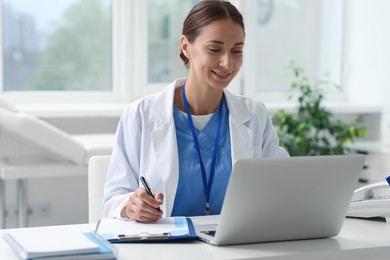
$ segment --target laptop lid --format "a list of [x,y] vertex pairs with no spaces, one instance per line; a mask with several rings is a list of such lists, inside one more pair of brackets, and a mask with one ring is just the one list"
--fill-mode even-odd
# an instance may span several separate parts
[[365,158],[365,155],[339,155],[337,156],[323,156],[279,158],[245,159],[238,160],[234,165],[214,238],[206,234],[198,233],[201,240],[217,245],[252,243],[330,237],[336,235],[340,232],[353,191],[357,186]]

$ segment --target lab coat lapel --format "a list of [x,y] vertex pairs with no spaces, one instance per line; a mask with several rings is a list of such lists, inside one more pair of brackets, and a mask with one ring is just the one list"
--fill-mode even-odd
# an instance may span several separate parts
[[164,198],[166,206],[165,211],[166,216],[170,216],[172,211],[175,196],[177,188],[179,167],[178,162],[178,155],[175,124],[173,117],[173,101],[175,86],[182,84],[181,79],[173,83],[159,94],[152,105],[153,107],[153,112],[151,116],[151,120],[155,121],[157,126],[151,134],[153,147],[157,162],[158,171],[162,179],[165,193]]
[[251,116],[242,104],[227,89],[224,92],[227,104],[229,111],[229,125],[230,129],[231,141],[232,163],[234,164],[235,161],[242,158],[252,158],[254,153],[253,140],[253,132],[246,124],[251,120]]

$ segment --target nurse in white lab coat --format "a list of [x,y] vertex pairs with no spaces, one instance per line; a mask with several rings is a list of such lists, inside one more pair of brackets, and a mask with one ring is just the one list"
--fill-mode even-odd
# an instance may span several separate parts
[[[109,168],[105,187],[103,215],[107,217],[130,218],[143,222],[153,222],[164,216],[187,214],[202,214],[204,209],[205,214],[218,214],[220,209],[232,165],[237,159],[244,158],[275,157],[287,157],[288,153],[277,145],[279,141],[265,106],[249,98],[232,94],[226,89],[241,67],[245,33],[241,14],[229,2],[219,1],[201,1],[191,10],[183,24],[183,34],[181,38],[181,57],[189,70],[188,78],[175,81],[159,93],[145,97],[132,103],[122,115],[117,131],[117,136]],[[139,180],[142,175],[148,182],[156,197],[149,197]],[[201,135],[207,130],[212,132],[212,138],[204,142]],[[212,144],[209,154],[205,146],[210,140]],[[182,187],[192,187],[193,191]],[[227,133],[227,139],[222,137]]]

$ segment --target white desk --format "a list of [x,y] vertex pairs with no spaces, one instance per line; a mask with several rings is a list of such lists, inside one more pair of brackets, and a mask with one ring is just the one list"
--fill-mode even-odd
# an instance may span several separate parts
[[[270,243],[251,244],[219,247],[214,246],[195,240],[189,241],[146,244],[115,244],[119,251],[118,260],[139,259],[223,259],[271,259],[275,260],[286,259],[298,259],[302,260],[313,259],[352,259],[356,260],[363,259],[388,260],[390,255],[390,225],[383,222],[377,222],[354,219],[346,219],[340,234],[334,238],[310,240]],[[53,227],[34,227],[37,229],[43,229],[47,228],[60,230],[67,229],[75,229],[81,232],[94,230],[94,224],[82,224],[80,225],[52,226]],[[17,260],[18,258],[4,240],[0,238],[0,258],[8,260]],[[1,238],[7,230],[0,230]],[[199,220],[194,219],[194,223],[199,223]]]

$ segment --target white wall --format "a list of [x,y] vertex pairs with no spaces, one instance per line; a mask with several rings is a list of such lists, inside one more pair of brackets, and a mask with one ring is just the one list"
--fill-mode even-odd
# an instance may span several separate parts
[[390,8],[390,1],[386,0],[347,0],[346,35],[346,40],[345,51],[346,55],[345,70],[345,87],[347,85],[349,101],[355,103],[379,105],[383,106],[383,115],[382,119],[383,129],[383,133],[388,135],[390,131],[390,34],[389,32],[390,18],[389,12]]

